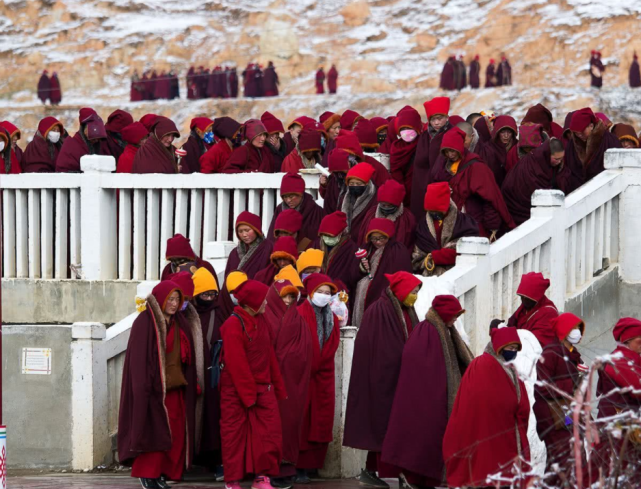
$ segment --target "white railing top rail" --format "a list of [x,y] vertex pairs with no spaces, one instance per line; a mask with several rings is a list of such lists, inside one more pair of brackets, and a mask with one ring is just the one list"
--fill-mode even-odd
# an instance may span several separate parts
[[81,173],[23,173],[19,174],[2,175],[0,179],[0,189],[14,189],[18,190],[29,189],[64,189],[81,188]]

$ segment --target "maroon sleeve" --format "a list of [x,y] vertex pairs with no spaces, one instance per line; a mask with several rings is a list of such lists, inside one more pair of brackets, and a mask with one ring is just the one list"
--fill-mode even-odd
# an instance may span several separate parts
[[241,147],[235,150],[231,155],[225,164],[220,172],[229,174],[244,173],[246,166],[248,157],[247,154],[247,148]]
[[[555,399],[563,397],[554,388],[558,389],[572,396],[574,392],[574,383],[572,377],[560,378],[555,378],[559,376],[557,371],[559,366],[559,362],[564,360],[559,357],[559,352],[554,348],[549,348],[544,350],[542,355],[537,364],[537,380],[545,383],[541,385],[538,381],[535,387],[535,391],[545,399]],[[554,387],[550,389],[550,385]]]
[[457,253],[455,249],[447,248],[442,248],[431,251],[431,253],[434,264],[437,265],[446,266],[455,265]]
[[639,368],[634,366],[630,360],[626,358],[615,360],[614,366],[610,365],[606,366],[606,372],[610,377],[618,386],[623,388],[630,387],[634,389],[634,393],[632,390],[629,394],[637,398],[641,397],[641,373]]
[[244,343],[245,339],[242,334],[242,329],[239,320],[235,317],[230,317],[221,328],[221,336],[223,341],[224,363],[224,369],[228,371],[238,394],[241,400],[246,407],[250,407],[256,403],[257,395],[257,387],[247,359]]
[[[470,176],[470,188],[472,192],[478,195],[490,204],[496,211],[500,217],[507,225],[511,229],[516,227],[503,198],[499,188],[493,176],[492,172],[488,166],[480,164],[473,164],[469,170],[473,170]],[[488,228],[494,230],[499,228]]]

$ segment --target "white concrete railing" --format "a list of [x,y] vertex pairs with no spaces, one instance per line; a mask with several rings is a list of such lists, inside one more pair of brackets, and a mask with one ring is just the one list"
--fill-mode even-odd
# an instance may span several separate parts
[[[189,237],[195,252],[202,256],[203,243],[234,241],[233,223],[240,212],[248,210],[261,216],[263,228],[266,233],[279,200],[279,190],[283,174],[266,174],[212,175],[114,174],[115,165],[113,157],[87,156],[81,159],[82,174],[36,174],[6,175],[1,178],[3,226],[3,278],[83,278],[89,280],[157,280],[165,263],[166,240],[178,232]],[[318,174],[304,174],[307,190],[314,198],[318,198]],[[69,265],[80,272],[68,274]]]

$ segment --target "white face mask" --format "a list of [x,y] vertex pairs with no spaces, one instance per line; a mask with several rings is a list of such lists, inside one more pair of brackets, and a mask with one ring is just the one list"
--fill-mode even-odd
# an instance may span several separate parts
[[328,294],[316,293],[311,298],[312,303],[318,307],[322,308],[328,305],[331,300],[331,295]]
[[0,152],[4,151],[5,147],[5,143],[4,141],[0,141]]
[[56,143],[60,140],[60,136],[61,136],[60,132],[50,131],[47,136],[48,140],[53,143],[55,144]]
[[582,337],[581,331],[578,329],[573,329],[566,338],[568,342],[574,345],[579,343],[581,341]]
[[238,301],[233,294],[230,294],[230,298],[233,304],[236,306],[238,305]]
[[417,132],[413,130],[401,130],[400,133],[401,139],[406,142],[412,142],[417,136]]

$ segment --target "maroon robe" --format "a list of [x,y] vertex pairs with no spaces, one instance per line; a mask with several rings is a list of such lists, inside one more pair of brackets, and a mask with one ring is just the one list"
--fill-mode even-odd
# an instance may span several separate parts
[[283,438],[283,463],[295,466],[298,459],[302,424],[308,398],[313,355],[314,351],[311,333],[304,319],[300,316],[296,305],[286,306],[274,287],[270,287],[267,297],[267,306],[264,317],[271,329],[272,342],[287,394],[287,399],[279,401]]
[[390,171],[392,179],[405,186],[405,193],[404,204],[409,207],[411,200],[413,182],[414,166],[418,144],[422,135],[419,135],[413,142],[407,142],[401,139],[396,139],[391,145],[389,153],[390,157]]
[[641,87],[641,73],[637,59],[635,58],[631,64],[629,71],[629,87],[634,88]]
[[508,320],[507,326],[530,331],[537,339],[543,348],[556,342],[557,338],[552,326],[551,321],[557,317],[559,313],[553,302],[544,295],[531,310],[526,310],[522,304]]
[[230,174],[256,172],[269,173],[273,173],[274,169],[274,161],[270,150],[266,145],[259,149],[253,146],[250,141],[246,144],[239,147],[234,150],[222,169],[220,173],[226,173]]
[[26,173],[37,172],[50,172],[52,173],[56,171],[56,163],[58,156],[63,144],[62,137],[55,145],[47,140],[38,132],[34,136],[33,140],[28,144],[23,155],[22,171]]
[[332,66],[328,72],[327,75],[327,80],[328,90],[330,94],[335,94],[337,91],[337,86],[338,72],[334,65]]
[[441,74],[440,83],[439,87],[444,90],[456,90],[455,75],[455,61],[454,57],[449,57],[443,67]]
[[89,154],[104,155],[110,155],[106,140],[101,140],[97,143],[92,144],[84,138],[82,132],[84,128],[81,124],[81,129],[72,137],[67,137],[62,146],[56,160],[56,172],[81,172],[80,161],[81,157]]
[[470,63],[469,72],[469,80],[471,88],[476,89],[480,87],[480,64],[478,60],[474,60]]
[[502,187],[502,193],[507,207],[517,226],[529,219],[531,211],[531,197],[536,189],[558,189],[566,193],[568,192],[570,171],[565,163],[555,168],[550,165],[549,139],[542,145],[523,157],[519,162],[507,175]]
[[315,78],[316,94],[324,94],[324,87],[325,75],[322,69],[319,69],[316,74]]
[[197,135],[195,131],[192,131],[186,143],[181,148],[187,152],[187,155],[181,159],[181,164],[187,173],[192,173],[201,172],[200,159],[211,147],[211,146],[204,142],[204,140]]
[[45,104],[48,99],[50,99],[51,86],[51,82],[48,76],[45,71],[41,76],[38,82],[37,89],[37,94],[42,103]]
[[[149,173],[178,174],[178,166],[177,159],[175,155],[175,148],[173,145],[169,148],[164,147],[154,132],[152,132],[149,137],[136,153],[132,169],[132,173],[139,173],[144,174]],[[181,173],[186,173],[184,165]]]
[[57,74],[53,73],[50,81],[51,91],[50,96],[50,100],[52,105],[59,105],[62,99],[61,87],[59,79]]
[[262,82],[263,84],[263,92],[264,96],[278,96],[279,94],[278,86],[279,82],[278,76],[273,65],[270,65],[264,70]]
[[495,69],[495,65],[491,63],[487,66],[486,71],[486,75],[485,88],[489,88],[494,87],[496,86]]
[[361,228],[364,224],[365,217],[369,209],[377,206],[377,198],[376,189],[373,183],[370,180],[369,189],[366,193],[370,192],[371,198],[359,212],[355,212],[354,201],[359,205],[359,199],[353,199],[351,195],[347,192],[342,196],[337,210],[340,210],[348,216],[348,227],[350,236],[357,244],[361,233]]
[[395,224],[395,231],[394,235],[397,240],[402,243],[411,251],[414,244],[416,228],[416,221],[413,214],[407,207],[399,208],[396,213],[390,216],[385,216],[379,212],[378,206],[369,208],[364,218],[364,222],[360,229],[359,243],[364,243],[366,234],[370,221],[375,218],[386,218],[392,220]]
[[[516,122],[511,117],[505,116],[500,116],[495,121],[494,127],[490,141],[480,146],[476,152],[492,171],[499,189],[502,185],[508,170],[508,153],[513,150],[515,154],[517,150],[517,131]],[[499,134],[501,130],[506,128],[513,129],[512,146],[508,149],[500,140]]]
[[327,181],[327,185],[325,187],[319,186],[319,192],[324,201],[323,208],[326,215],[328,215],[340,209],[340,204],[344,196],[347,191],[347,187],[344,183],[345,175],[341,174],[343,185],[340,184],[336,175],[335,174],[331,174]]
[[[321,220],[326,216],[325,212],[314,200],[310,194],[304,193],[302,202],[296,210],[302,215],[302,226],[297,237],[297,242],[301,243],[302,240],[307,239],[311,242],[317,238]],[[275,243],[274,230],[275,223],[277,218],[283,210],[290,209],[285,203],[277,206],[268,233],[268,239]]]

